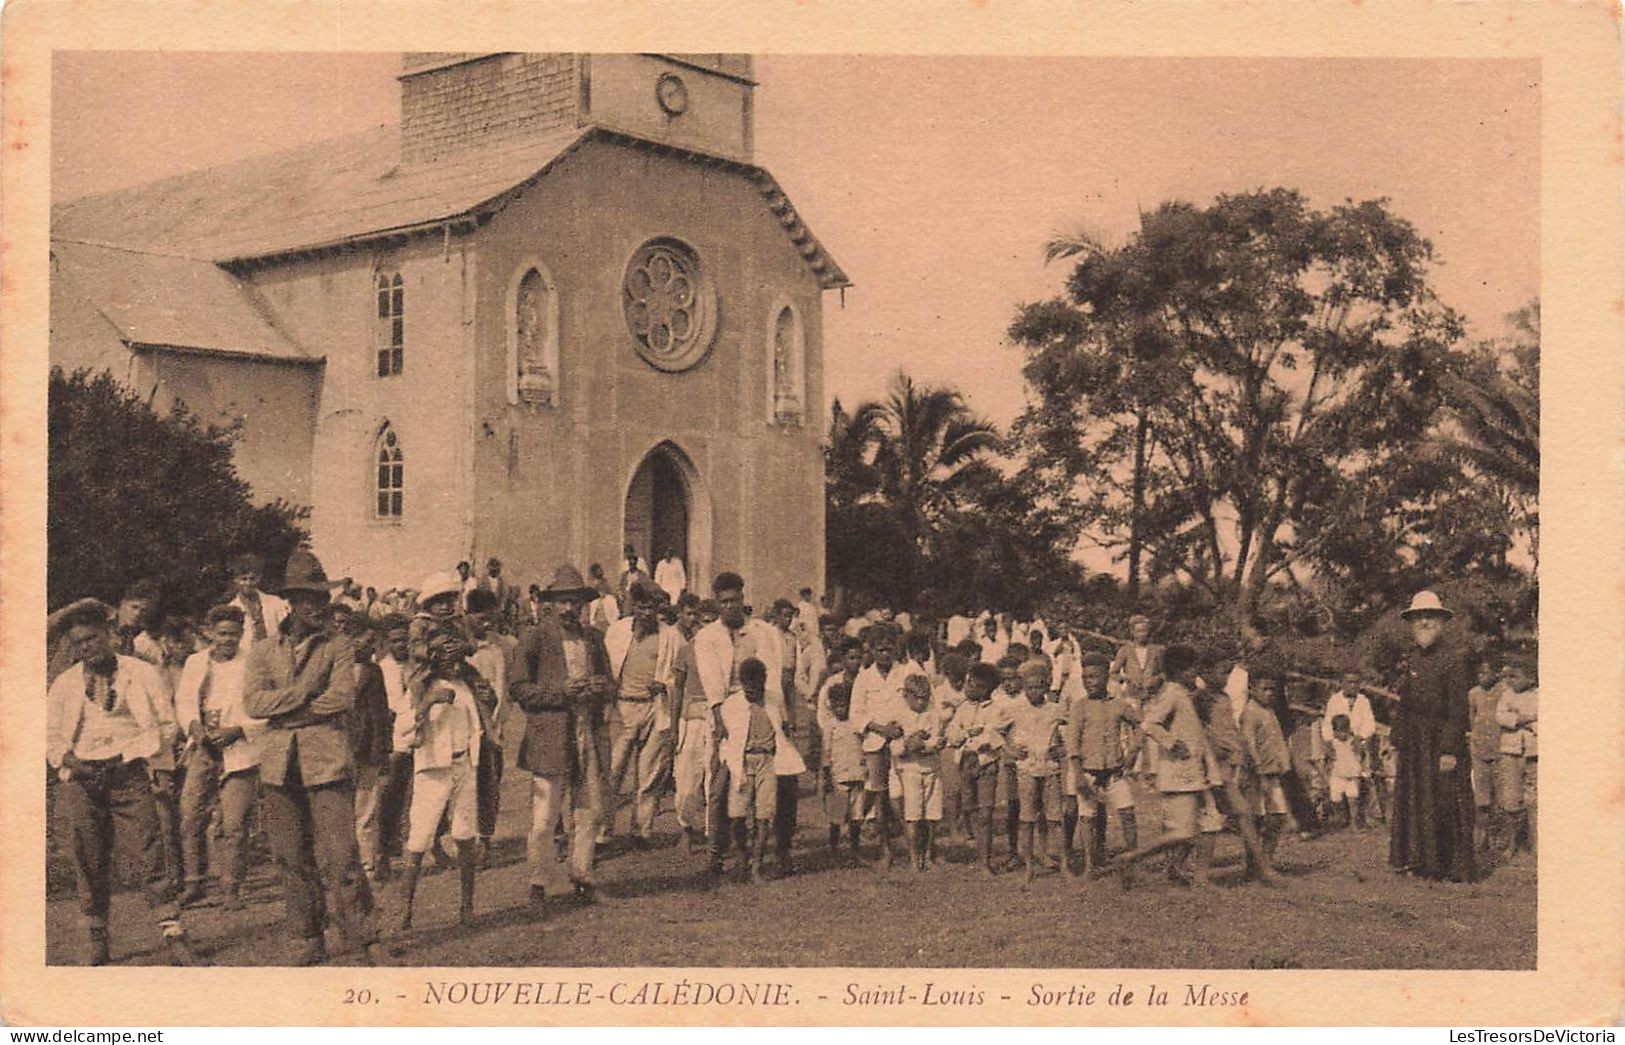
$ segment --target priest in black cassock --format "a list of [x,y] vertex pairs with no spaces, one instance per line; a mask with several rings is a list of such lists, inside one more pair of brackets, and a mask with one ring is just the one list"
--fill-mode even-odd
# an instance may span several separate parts
[[1410,624],[1414,642],[1405,659],[1396,689],[1400,697],[1392,734],[1397,760],[1389,859],[1395,870],[1429,878],[1468,882],[1476,877],[1473,831],[1474,810],[1468,750],[1470,680],[1465,653],[1458,643],[1443,638],[1444,625],[1453,615],[1432,591],[1417,594],[1402,616]]

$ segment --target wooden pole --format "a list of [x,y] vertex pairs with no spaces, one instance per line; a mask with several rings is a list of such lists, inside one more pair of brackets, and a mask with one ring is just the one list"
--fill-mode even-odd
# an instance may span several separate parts
[[[1073,628],[1071,633],[1095,639],[1113,646],[1122,646],[1127,640],[1084,628]],[[1359,685],[1360,692],[1399,704],[1403,698],[1398,694],[1385,688],[1364,684]],[[1331,686],[1342,686],[1339,680],[1325,678],[1294,671],[1285,671],[1284,674],[1293,679],[1320,683]]]

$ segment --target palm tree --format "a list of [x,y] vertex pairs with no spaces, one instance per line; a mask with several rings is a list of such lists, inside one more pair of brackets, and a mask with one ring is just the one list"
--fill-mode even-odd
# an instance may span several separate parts
[[1497,365],[1444,378],[1443,391],[1453,425],[1435,435],[1429,442],[1430,451],[1459,462],[1502,491],[1515,523],[1530,536],[1532,558],[1538,563],[1539,492],[1540,488],[1539,389],[1540,307],[1538,298],[1508,317],[1512,336],[1490,346],[1499,349]]
[[831,507],[847,507],[880,495],[880,476],[875,464],[879,446],[886,437],[880,423],[881,405],[873,402],[861,404],[855,414],[847,414],[838,398],[832,402],[830,423],[825,449],[826,491]]
[[971,413],[957,389],[917,384],[901,370],[894,377],[887,397],[878,403],[866,404],[853,416],[867,418],[875,449],[873,465],[878,474],[880,493],[894,509],[906,538],[923,558],[935,525],[955,511],[959,495],[980,472],[990,468],[983,455],[998,451],[1002,441],[998,430],[989,422]]

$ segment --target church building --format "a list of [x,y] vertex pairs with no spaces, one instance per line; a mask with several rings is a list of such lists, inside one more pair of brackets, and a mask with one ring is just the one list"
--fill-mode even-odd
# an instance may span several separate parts
[[770,174],[753,163],[753,61],[731,54],[410,53],[402,59],[399,124],[55,206],[52,223],[51,363],[108,370],[160,406],[179,401],[206,422],[238,426],[236,465],[259,499],[309,505],[312,547],[331,573],[380,587],[405,586],[463,559],[500,558],[513,581],[547,583],[556,564],[601,562],[613,580],[628,542],[650,562],[675,549],[697,588],[723,568],[743,573],[757,602],[823,581],[822,294],[849,282]]

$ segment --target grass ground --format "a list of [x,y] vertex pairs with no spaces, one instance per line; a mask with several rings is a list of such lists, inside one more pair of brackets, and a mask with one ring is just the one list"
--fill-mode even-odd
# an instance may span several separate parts
[[[945,847],[946,865],[918,875],[900,866],[882,877],[828,852],[822,812],[804,800],[795,876],[760,885],[706,880],[703,857],[672,846],[642,851],[613,846],[599,862],[600,900],[594,906],[555,908],[543,922],[528,918],[523,836],[529,808],[525,774],[509,772],[492,867],[479,876],[476,926],[466,931],[456,927],[456,873],[428,874],[420,887],[415,930],[401,939],[403,966],[617,966],[1136,968],[1534,968],[1536,953],[1536,878],[1533,858],[1522,855],[1473,885],[1438,884],[1394,875],[1386,869],[1386,831],[1335,833],[1310,842],[1285,837],[1278,857],[1290,887],[1276,892],[1239,882],[1241,849],[1235,836],[1222,837],[1215,876],[1221,888],[1205,892],[1181,889],[1150,873],[1129,893],[1111,879],[1085,883],[1050,872],[1025,889],[1018,874],[989,878],[969,862],[969,849],[957,842]],[[217,965],[286,965],[294,949],[281,924],[280,890],[266,865],[251,877],[247,910],[226,913],[215,900],[188,912],[190,932]],[[164,960],[138,892],[115,896],[112,924],[115,963],[146,965]],[[71,891],[47,901],[47,962],[68,965],[84,960],[85,944]],[[383,926],[398,912],[398,884],[378,890]],[[656,822],[659,837],[671,841],[676,827],[668,811]]]

